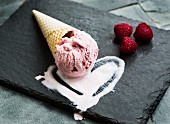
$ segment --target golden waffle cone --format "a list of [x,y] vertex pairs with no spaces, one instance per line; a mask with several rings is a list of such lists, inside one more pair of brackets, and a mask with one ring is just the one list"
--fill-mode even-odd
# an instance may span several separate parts
[[42,32],[46,40],[51,51],[54,58],[55,59],[56,46],[58,43],[67,32],[71,30],[78,30],[62,22],[51,17],[40,12],[36,10],[34,10],[32,11],[35,17]]

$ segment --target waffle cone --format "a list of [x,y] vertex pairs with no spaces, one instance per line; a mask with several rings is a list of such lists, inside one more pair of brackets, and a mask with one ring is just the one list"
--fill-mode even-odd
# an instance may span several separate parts
[[41,30],[46,40],[51,51],[54,58],[55,60],[56,56],[55,58],[56,48],[56,46],[58,43],[67,32],[71,30],[78,30],[62,22],[51,17],[40,12],[36,10],[34,10],[32,11]]

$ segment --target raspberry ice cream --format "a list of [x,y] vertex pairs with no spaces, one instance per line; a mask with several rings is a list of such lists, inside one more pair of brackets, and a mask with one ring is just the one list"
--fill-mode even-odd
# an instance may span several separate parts
[[64,35],[61,41],[56,46],[56,57],[55,61],[58,68],[63,74],[69,77],[78,77],[87,75],[94,65],[94,64],[96,61],[98,54],[98,47],[96,41],[88,34],[83,31],[70,31],[65,35]]

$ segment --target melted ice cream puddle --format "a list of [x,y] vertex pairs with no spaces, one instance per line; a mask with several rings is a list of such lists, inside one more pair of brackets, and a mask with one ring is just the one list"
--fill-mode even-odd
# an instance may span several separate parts
[[74,119],[77,120],[83,120],[82,112],[78,112],[80,113],[74,113]]
[[108,56],[97,60],[93,69],[92,68],[92,72],[87,75],[87,76],[79,78],[68,78],[61,74],[59,70],[56,72],[59,77],[67,84],[72,88],[81,93],[83,94],[81,95],[77,94],[77,93],[63,85],[55,79],[52,73],[52,71],[57,67],[53,66],[50,66],[46,72],[45,71],[44,76],[38,75],[40,76],[34,77],[38,80],[43,79],[42,84],[48,88],[54,90],[56,90],[61,94],[69,99],[75,106],[76,104],[76,108],[82,110],[80,111],[85,111],[89,108],[97,104],[100,98],[108,93],[113,90],[117,82],[118,82],[122,75],[124,71],[124,67],[125,65],[124,61],[117,57],[112,56]]

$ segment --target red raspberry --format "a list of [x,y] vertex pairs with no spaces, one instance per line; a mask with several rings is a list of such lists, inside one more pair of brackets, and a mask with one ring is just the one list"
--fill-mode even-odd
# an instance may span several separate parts
[[147,43],[151,41],[153,37],[153,32],[151,28],[150,29],[150,25],[149,27],[146,23],[140,23],[136,28],[136,30],[133,36],[134,36],[135,40],[140,42]]
[[137,49],[138,45],[137,44],[132,38],[128,37],[124,37],[122,40],[122,42],[120,48],[120,52],[125,54],[129,54],[134,53]]
[[120,40],[124,37],[129,36],[131,35],[133,31],[133,27],[130,25],[126,23],[119,23],[121,24],[116,24],[114,27],[114,32],[117,38]]

